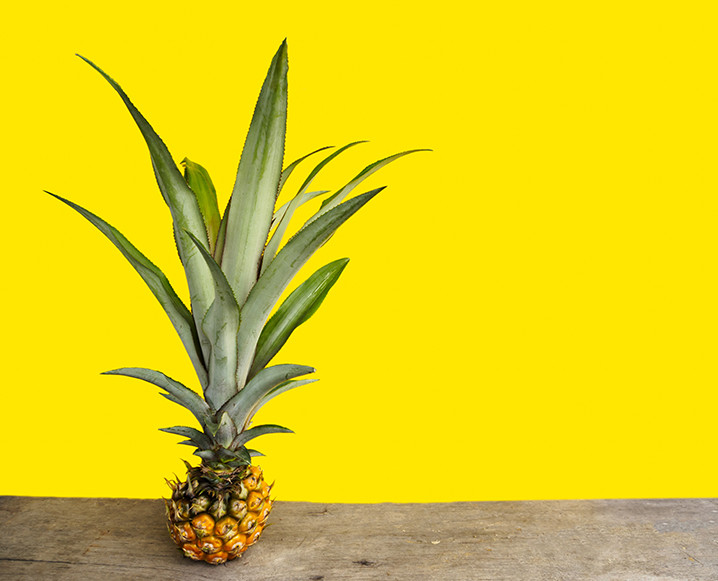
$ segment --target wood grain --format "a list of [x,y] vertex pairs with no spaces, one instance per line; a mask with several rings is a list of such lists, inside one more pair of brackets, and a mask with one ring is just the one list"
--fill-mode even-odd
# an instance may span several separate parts
[[262,581],[427,580],[466,581],[494,580],[701,581],[718,581],[718,499],[545,501],[426,504],[320,504],[278,501],[261,540],[238,560],[216,567],[184,559],[167,536],[161,500],[0,497],[0,579],[43,581],[94,580],[245,580]]

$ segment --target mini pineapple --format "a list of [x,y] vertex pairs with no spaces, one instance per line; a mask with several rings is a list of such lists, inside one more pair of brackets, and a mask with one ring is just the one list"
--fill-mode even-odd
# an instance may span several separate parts
[[[293,332],[315,313],[349,261],[341,258],[321,267],[289,295],[269,318],[289,283],[310,257],[348,219],[384,188],[377,188],[348,199],[349,194],[369,176],[391,162],[416,150],[402,152],[370,164],[336,192],[309,190],[314,178],[328,163],[359,141],[337,148],[318,163],[288,202],[276,208],[276,200],[293,170],[307,158],[329,148],[319,149],[282,168],[287,114],[287,47],[284,41],[275,55],[259,95],[239,164],[236,181],[225,211],[220,215],[215,189],[205,168],[185,158],[182,173],[158,135],[114,80],[88,60],[81,57],[101,74],[120,95],[147,143],[159,188],[170,211],[177,250],[186,275],[190,297],[189,309],[180,299],[163,273],[116,229],[86,209],[51,193],[94,224],[121,252],[150,288],[173,324],[194,366],[203,396],[158,371],[141,368],[122,368],[104,373],[134,377],[161,387],[163,396],[191,411],[200,427],[176,426],[161,429],[186,439],[180,443],[193,446],[202,464],[194,467],[187,463],[187,480],[170,481],[171,497],[165,501],[170,535],[187,557],[216,565],[235,558],[259,539],[272,507],[271,488],[251,458],[262,454],[246,447],[249,441],[264,434],[292,432],[275,424],[251,426],[253,416],[269,400],[289,390],[317,380],[300,378],[316,371],[311,367],[291,364],[268,365]],[[314,215],[282,246],[282,240],[296,208],[320,196],[325,197]]]

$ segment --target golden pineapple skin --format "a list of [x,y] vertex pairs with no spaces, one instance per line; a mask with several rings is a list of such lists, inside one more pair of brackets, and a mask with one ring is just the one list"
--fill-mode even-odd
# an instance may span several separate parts
[[236,558],[257,541],[267,522],[273,503],[270,497],[271,487],[264,479],[262,469],[257,465],[223,473],[204,466],[190,469],[186,481],[168,481],[172,491],[172,497],[165,500],[170,535],[186,557],[212,564],[221,564]]

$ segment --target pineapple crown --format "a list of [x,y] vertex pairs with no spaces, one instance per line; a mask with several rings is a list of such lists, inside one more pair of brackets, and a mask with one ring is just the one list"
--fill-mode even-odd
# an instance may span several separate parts
[[[269,400],[291,389],[311,383],[316,379],[296,379],[314,372],[312,367],[290,364],[268,365],[296,328],[312,317],[348,263],[348,258],[336,260],[320,268],[290,294],[270,319],[269,315],[294,276],[320,246],[324,244],[342,224],[384,188],[377,188],[346,199],[366,178],[393,161],[417,150],[404,151],[370,164],[338,190],[309,191],[316,174],[341,153],[362,142],[353,142],[335,150],[316,165],[291,200],[276,209],[276,200],[290,175],[303,160],[331,147],[317,149],[282,168],[287,116],[287,47],[285,39],[275,55],[261,89],[239,163],[235,184],[225,211],[220,215],[215,188],[206,169],[185,157],[182,174],[162,140],[117,83],[91,61],[78,55],[108,81],[124,102],[147,143],[159,188],[171,214],[176,245],[189,287],[190,309],[182,302],[161,270],[107,222],[71,201],[52,194],[85,217],[115,245],[145,281],[174,326],[192,362],[202,389],[203,397],[159,371],[141,368],[121,368],[104,373],[142,379],[163,389],[161,395],[191,411],[202,430],[180,425],[161,430],[187,438],[180,443],[197,447],[196,453],[208,467],[233,469],[251,464],[251,456],[261,454],[245,446],[252,438],[269,433],[286,433],[292,430],[272,424],[249,427],[254,415]],[[280,248],[288,225],[298,207],[320,196],[325,196],[317,212]]]

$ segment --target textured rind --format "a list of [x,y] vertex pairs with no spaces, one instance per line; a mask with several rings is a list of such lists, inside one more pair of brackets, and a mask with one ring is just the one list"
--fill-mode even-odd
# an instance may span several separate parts
[[243,469],[232,471],[225,474],[213,471],[205,467],[189,469],[186,481],[167,482],[172,489],[172,497],[165,500],[170,536],[186,557],[216,565],[235,559],[258,540],[270,514],[273,502],[270,496],[271,488],[264,479],[260,466],[248,466]]

